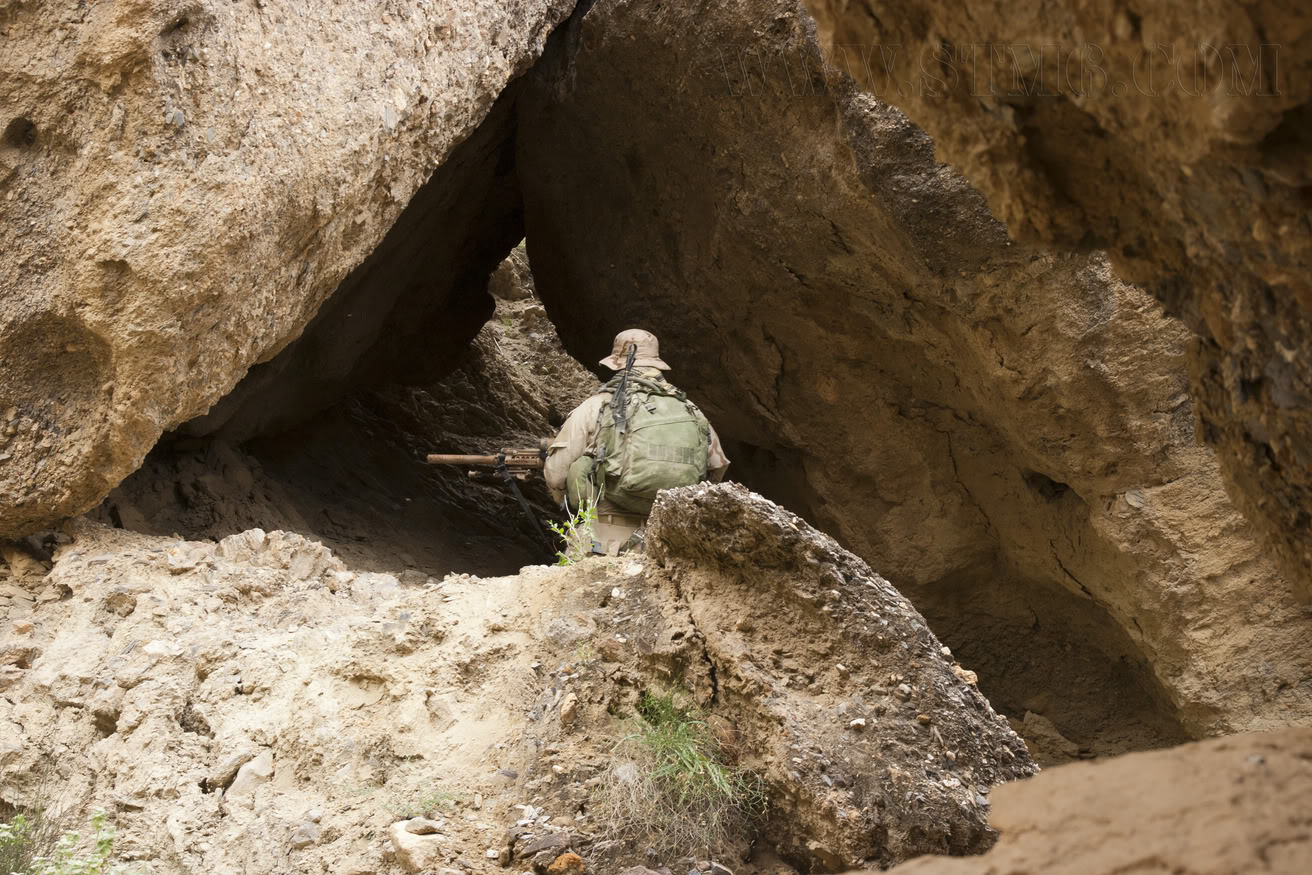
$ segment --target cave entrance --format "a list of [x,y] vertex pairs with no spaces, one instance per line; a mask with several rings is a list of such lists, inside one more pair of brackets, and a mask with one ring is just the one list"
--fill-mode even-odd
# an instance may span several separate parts
[[[487,282],[496,308],[447,376],[417,386],[387,381],[352,393],[307,420],[275,434],[237,441],[224,436],[169,435],[154,449],[141,469],[117,487],[94,514],[107,524],[155,534],[177,534],[192,539],[217,539],[251,528],[290,530],[320,540],[354,566],[422,579],[454,572],[489,576],[508,575],[551,558],[504,484],[472,482],[464,468],[422,465],[425,453],[489,453],[506,446],[535,446],[540,438],[554,435],[567,412],[596,389],[598,380],[565,352],[535,291],[523,243],[513,249]],[[555,510],[539,476],[521,487],[544,519]]]

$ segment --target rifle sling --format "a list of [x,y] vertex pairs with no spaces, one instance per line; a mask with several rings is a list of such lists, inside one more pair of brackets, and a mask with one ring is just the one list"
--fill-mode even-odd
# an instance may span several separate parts
[[541,525],[532,511],[531,507],[519,488],[516,480],[509,470],[505,463],[505,454],[498,454],[496,468],[514,495],[536,535],[545,545],[551,551],[552,545]]

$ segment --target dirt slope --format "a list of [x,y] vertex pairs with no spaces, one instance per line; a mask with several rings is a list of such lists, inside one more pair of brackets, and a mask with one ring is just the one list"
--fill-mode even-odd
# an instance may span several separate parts
[[[1024,746],[951,660],[907,602],[869,568],[788,513],[727,484],[663,498],[669,538],[656,532],[660,563],[597,559],[567,568],[528,567],[514,577],[479,579],[461,575],[409,585],[388,574],[350,570],[326,548],[295,534],[250,530],[213,543],[159,538],[76,520],[47,575],[36,569],[6,583],[0,659],[0,801],[20,804],[44,783],[78,811],[99,804],[114,813],[126,857],[156,862],[159,871],[389,873],[447,865],[471,872],[500,872],[499,854],[525,853],[535,839],[556,832],[606,873],[646,859],[643,846],[608,842],[592,806],[643,689],[685,688],[733,739],[739,762],[763,775],[774,807],[760,841],[808,869],[835,870],[863,862],[891,863],[930,850],[969,852],[988,847],[987,796],[993,783],[1035,771]],[[427,810],[443,821],[421,837],[395,825]],[[744,623],[739,600],[753,586],[759,617]],[[738,554],[742,536],[773,547],[754,558]],[[731,538],[715,522],[730,507],[742,523]],[[831,623],[846,630],[843,637],[821,637]]]
[[893,872],[933,875],[1021,875],[1027,873],[1061,875],[1111,875],[1115,873],[1205,873],[1223,875],[1258,872],[1302,875],[1312,859],[1312,733],[1305,728],[1235,736],[1157,752],[1134,754],[1112,760],[1061,767],[1024,782],[1002,787],[995,795],[991,823],[1003,834],[997,846],[981,857],[967,860],[924,858],[894,868]]

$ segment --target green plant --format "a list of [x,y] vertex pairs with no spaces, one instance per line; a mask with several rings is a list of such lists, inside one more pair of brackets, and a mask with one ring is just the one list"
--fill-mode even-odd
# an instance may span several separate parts
[[31,815],[20,813],[0,826],[0,870],[15,875],[133,875],[138,871],[125,865],[109,863],[116,835],[115,827],[108,823],[105,811],[97,810],[91,815],[91,825],[94,831],[93,847],[82,853],[82,836],[76,831],[63,831],[56,839],[49,826],[57,821],[39,812]]
[[562,523],[550,522],[548,525],[561,541],[562,549],[557,551],[557,565],[564,566],[573,564],[580,561],[591,553],[593,537],[592,526],[596,519],[596,512],[593,506],[585,503],[573,514]]
[[411,801],[388,805],[388,810],[395,816],[406,819],[435,812],[443,808],[454,807],[461,798],[459,794],[455,794],[441,789],[437,789],[427,792],[418,798]]
[[723,750],[697,709],[679,704],[673,692],[664,694],[644,693],[638,703],[634,731],[622,738],[615,748],[622,761],[612,769],[598,806],[601,824],[611,839],[636,843],[653,850],[665,861],[689,855],[699,858],[721,856],[741,852],[767,808],[763,782],[756,774],[726,763]]
[[576,665],[585,666],[589,664],[597,658],[596,652],[591,643],[585,641],[577,645],[574,656],[574,661]]

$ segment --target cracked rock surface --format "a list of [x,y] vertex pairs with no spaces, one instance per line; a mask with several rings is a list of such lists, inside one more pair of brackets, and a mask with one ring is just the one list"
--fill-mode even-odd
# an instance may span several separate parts
[[1192,353],[1193,392],[1203,437],[1216,449],[1241,508],[1266,537],[1304,599],[1312,598],[1312,341],[1312,226],[1307,219],[1312,175],[1312,16],[1299,0],[1175,2],[1129,5],[1113,0],[1058,4],[961,3],[939,0],[807,0],[819,21],[830,62],[861,80],[873,93],[901,107],[936,140],[939,156],[970,178],[1016,237],[1068,249],[1106,248],[1118,274],[1152,292],[1199,335]]

